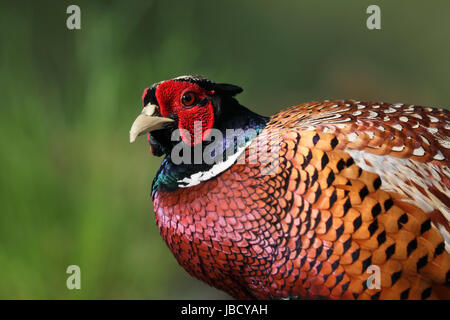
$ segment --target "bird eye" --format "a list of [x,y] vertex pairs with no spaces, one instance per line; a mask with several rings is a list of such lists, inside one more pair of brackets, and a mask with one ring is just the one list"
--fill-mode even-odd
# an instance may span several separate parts
[[193,106],[196,103],[197,99],[197,95],[193,92],[190,91],[183,94],[181,101],[184,106],[189,107]]

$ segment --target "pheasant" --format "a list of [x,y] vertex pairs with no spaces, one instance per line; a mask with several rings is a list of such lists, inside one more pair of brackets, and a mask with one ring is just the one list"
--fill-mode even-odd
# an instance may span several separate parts
[[147,132],[151,151],[156,156],[165,155],[153,181],[151,192],[156,223],[163,238],[180,265],[191,275],[239,299],[450,299],[450,191],[450,137],[450,111],[406,104],[373,103],[350,100],[339,100],[311,102],[291,107],[270,117],[258,115],[240,104],[234,97],[243,90],[235,85],[216,83],[201,76],[182,76],[154,84],[144,91],[142,98],[144,108],[133,124],[130,133],[130,142]]

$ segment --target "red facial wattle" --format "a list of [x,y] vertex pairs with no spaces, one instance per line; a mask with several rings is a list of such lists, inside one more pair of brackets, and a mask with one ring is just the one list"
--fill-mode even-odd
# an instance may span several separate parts
[[[214,110],[209,97],[213,93],[206,90],[195,84],[189,82],[175,81],[167,81],[160,84],[157,88],[155,94],[160,108],[161,116],[168,117],[174,114],[178,117],[178,127],[180,130],[181,137],[185,143],[192,146],[198,144],[208,136],[209,130],[213,127],[214,121]],[[183,95],[192,92],[196,97],[196,102],[190,106],[183,105],[182,100]]]

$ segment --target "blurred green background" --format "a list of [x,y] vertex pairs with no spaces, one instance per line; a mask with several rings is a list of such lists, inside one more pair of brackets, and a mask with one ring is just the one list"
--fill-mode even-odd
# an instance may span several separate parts
[[[140,1],[130,2],[108,1],[1,1],[0,8],[0,105],[0,298],[65,299],[93,298],[102,299],[228,298],[224,294],[190,277],[177,263],[163,242],[156,227],[149,194],[153,176],[161,160],[150,155],[146,138],[133,145],[128,143],[128,131],[141,106],[141,95],[144,88],[158,81],[185,74],[202,74],[219,82],[228,82],[244,87],[239,101],[253,110],[268,115],[287,106],[313,100],[332,98],[349,98],[418,104],[447,107],[450,100],[450,3],[446,1],[221,1]],[[382,30],[369,31],[366,27],[366,8],[371,4],[381,5]],[[73,264],[81,266],[81,290],[67,290],[65,268]],[[81,30],[68,30],[66,9],[72,3],[81,7]]]

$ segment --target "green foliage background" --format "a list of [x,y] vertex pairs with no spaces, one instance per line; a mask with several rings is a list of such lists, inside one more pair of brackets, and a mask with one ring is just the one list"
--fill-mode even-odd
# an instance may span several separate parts
[[[177,263],[161,239],[155,225],[149,193],[152,179],[161,159],[151,156],[144,138],[131,146],[128,141],[129,128],[141,107],[140,100],[143,89],[155,82],[184,74],[203,74],[216,81],[237,84],[245,89],[239,101],[257,112],[268,115],[288,106],[311,100],[338,98],[399,102],[447,107],[450,100],[450,25],[448,1],[239,1],[235,0],[223,1],[16,1],[1,1],[0,8],[0,211],[0,298],[67,299],[91,298],[106,299],[222,298],[227,296],[190,277]],[[369,31],[366,27],[366,7],[371,4],[381,5],[382,31]],[[70,291],[66,287],[66,267],[72,264],[80,265],[82,273],[82,289]],[[66,7],[77,3],[81,8],[82,29],[74,32],[66,28]]]

